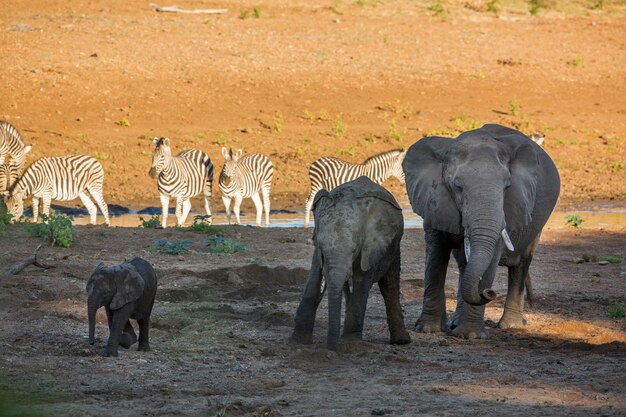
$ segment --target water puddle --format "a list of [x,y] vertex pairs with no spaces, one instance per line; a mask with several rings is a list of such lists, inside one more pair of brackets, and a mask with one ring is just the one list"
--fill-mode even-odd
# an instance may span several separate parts
[[[567,228],[566,216],[576,214],[583,220],[581,227],[585,229],[610,229],[626,227],[626,208],[617,208],[613,209],[593,211],[589,210],[573,211],[562,211],[554,212],[548,221],[546,228],[552,229]],[[133,210],[122,206],[110,205],[111,219],[111,226],[120,227],[138,227],[141,223],[140,216],[147,220],[153,215],[160,216],[160,207],[149,207],[138,210]],[[270,218],[270,227],[304,227],[304,211],[278,210],[272,210]],[[74,217],[74,224],[83,225],[90,223],[85,209],[53,205],[52,209]],[[422,218],[413,213],[411,209],[403,209],[405,228],[410,229],[423,227]],[[255,225],[255,212],[241,212],[241,220],[243,225]],[[225,214],[222,210],[213,214],[213,224],[220,225],[229,224]],[[194,215],[205,214],[200,212],[191,212],[186,222],[191,224]],[[173,226],[176,220],[172,210],[167,223]],[[104,222],[99,212],[98,223]],[[29,213],[24,214],[28,217],[32,215]]]

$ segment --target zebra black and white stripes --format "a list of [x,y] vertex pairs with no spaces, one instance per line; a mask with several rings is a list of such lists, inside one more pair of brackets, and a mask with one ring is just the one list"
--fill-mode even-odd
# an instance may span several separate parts
[[191,208],[190,198],[200,194],[204,195],[206,213],[211,223],[211,217],[210,201],[212,193],[212,187],[214,172],[214,166],[208,155],[198,150],[186,150],[181,152],[176,156],[172,158],[170,143],[170,138],[154,138],[155,147],[152,158],[152,165],[148,175],[157,179],[158,189],[162,206],[162,214],[161,221],[162,227],[166,227],[170,197],[176,198],[176,216],[178,225],[183,225]]
[[394,175],[403,185],[405,180],[404,173],[402,169],[402,163],[407,151],[399,150],[392,150],[375,155],[367,159],[362,164],[352,164],[337,158],[331,157],[324,157],[315,161],[310,165],[309,172],[309,177],[311,185],[311,191],[306,202],[305,211],[305,222],[304,226],[308,228],[310,221],[310,211],[316,194],[321,188],[329,191],[346,182],[351,181],[361,176],[366,176],[378,184],[383,182],[390,177]]
[[26,154],[31,150],[31,146],[25,146],[17,129],[8,122],[0,120],[0,164],[1,170],[0,191],[9,190],[16,178],[14,173],[21,174],[23,170]]
[[32,195],[33,213],[33,220],[37,221],[39,210],[39,199],[43,199],[43,213],[49,215],[51,200],[64,201],[69,201],[79,197],[88,210],[91,224],[95,224],[97,211],[96,207],[87,194],[91,194],[104,216],[106,225],[109,225],[108,207],[103,197],[103,185],[104,171],[101,164],[94,158],[86,155],[70,155],[72,156],[51,157],[41,158],[28,167],[22,176],[17,180],[10,193],[7,203],[7,209],[16,219],[23,215],[23,200]]
[[[231,199],[234,199],[233,209],[236,219],[236,223],[240,225],[240,206],[243,198],[252,198],[257,211],[256,220],[256,225],[260,227],[263,208],[265,209],[265,224],[269,227],[270,199],[270,192],[273,175],[273,163],[263,154],[253,154],[242,156],[243,152],[240,148],[236,153],[223,146],[222,153],[225,159],[225,163],[219,178],[219,186],[229,224],[231,219],[230,208]],[[260,193],[264,199],[262,203]]]

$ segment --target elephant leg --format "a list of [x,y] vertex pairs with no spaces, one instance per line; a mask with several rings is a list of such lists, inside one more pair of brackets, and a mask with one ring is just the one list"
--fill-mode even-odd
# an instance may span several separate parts
[[129,320],[126,324],[124,328],[123,332],[120,338],[119,345],[127,349],[138,340],[133,327]]
[[[461,282],[459,278],[459,282],[457,294],[457,303],[455,311],[448,322],[449,329],[453,329],[457,327],[459,323],[463,308],[464,301],[462,296],[461,289]],[[453,249],[452,253],[457,263],[459,271],[459,277],[463,277],[464,272],[467,262],[464,251],[459,249]]]
[[435,230],[425,226],[426,256],[425,266],[424,295],[423,306],[421,315],[415,325],[415,330],[422,332],[429,333],[440,331],[447,331],[446,314],[445,279],[450,256],[451,246],[448,238],[447,233]]
[[105,309],[107,317],[107,322],[108,324],[109,330],[110,332],[112,327],[113,321],[113,313],[110,309],[108,305],[105,305]]
[[129,303],[117,310],[112,311],[112,324],[110,328],[110,335],[105,350],[104,355],[108,357],[111,356],[118,357],[118,347],[123,330],[131,315],[133,307],[132,303]]
[[307,344],[311,344],[316,312],[321,301],[326,288],[322,289],[322,276],[321,251],[316,247],[312,259],[312,265],[310,270],[308,279],[305,285],[304,293],[295,316],[295,327],[290,340],[296,343]]
[[524,293],[527,280],[529,276],[529,268],[536,248],[539,242],[540,235],[535,240],[523,254],[518,265],[508,267],[508,284],[507,297],[505,303],[503,315],[499,322],[499,327],[504,329],[513,328],[518,328],[523,327],[526,323],[523,316],[524,302]]
[[150,351],[149,338],[149,328],[150,320],[149,315],[144,318],[137,320],[139,327],[139,338],[138,351]]
[[385,303],[387,317],[387,321],[390,333],[390,344],[405,344],[410,343],[410,337],[405,327],[403,314],[400,302],[400,257],[398,256],[387,272],[378,282],[379,287]]
[[[343,333],[342,337],[348,339],[361,340],[363,331],[364,319],[369,292],[372,284],[366,285],[365,278],[362,274],[353,274],[353,287],[351,293],[348,282],[344,285],[344,290],[346,301],[344,324]],[[367,280],[370,284],[371,281]]]

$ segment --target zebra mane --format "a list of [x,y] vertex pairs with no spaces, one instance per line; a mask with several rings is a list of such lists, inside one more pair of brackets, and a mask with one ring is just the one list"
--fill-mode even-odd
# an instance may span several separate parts
[[364,161],[363,161],[361,165],[367,165],[370,163],[381,160],[390,159],[397,156],[403,152],[405,150],[401,149],[396,149],[388,151],[379,153],[368,158]]

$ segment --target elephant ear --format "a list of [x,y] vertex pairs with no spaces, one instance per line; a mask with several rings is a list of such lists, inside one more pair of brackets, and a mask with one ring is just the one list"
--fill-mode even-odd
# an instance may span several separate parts
[[505,190],[504,201],[504,209],[506,222],[508,230],[518,230],[531,222],[532,218],[532,214],[535,204],[539,165],[539,154],[537,151],[538,146],[530,139],[519,132],[514,132],[516,133],[496,138],[501,142],[507,145],[510,151],[510,162],[509,167],[511,178],[511,185]]
[[421,216],[428,225],[435,229],[456,234],[462,233],[461,217],[453,196],[444,181],[443,172],[446,155],[451,146],[455,143],[455,140],[441,137],[427,137],[418,141],[410,147],[402,164],[406,179],[407,193],[414,212]]
[[315,212],[316,207],[319,201],[323,198],[328,198],[330,197],[330,193],[326,190],[325,189],[321,189],[316,193],[312,206],[312,211]]
[[111,302],[110,307],[112,310],[116,310],[131,302],[136,301],[142,295],[145,284],[144,280],[132,265],[124,265],[119,267],[119,269],[116,273],[116,284],[117,288]]

